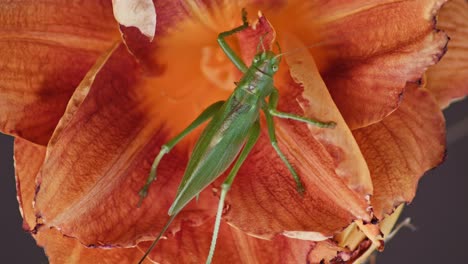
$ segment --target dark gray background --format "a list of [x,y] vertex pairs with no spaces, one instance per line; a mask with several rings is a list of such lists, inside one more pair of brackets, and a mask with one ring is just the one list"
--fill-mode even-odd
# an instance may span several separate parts
[[[448,155],[444,164],[426,174],[420,183],[416,198],[411,205],[406,208],[402,218],[411,217],[418,229],[414,233],[407,229],[402,230],[393,240],[387,243],[385,252],[377,256],[377,264],[389,264],[398,263],[402,264],[417,263],[468,263],[466,254],[468,243],[468,116],[468,99],[454,104],[445,111],[448,130]],[[0,221],[0,263],[47,263],[47,259],[44,255],[43,250],[37,247],[30,235],[22,231],[21,225],[22,221],[18,208],[15,191],[14,172],[12,154],[13,145],[10,137],[0,134],[0,206],[1,210]]]

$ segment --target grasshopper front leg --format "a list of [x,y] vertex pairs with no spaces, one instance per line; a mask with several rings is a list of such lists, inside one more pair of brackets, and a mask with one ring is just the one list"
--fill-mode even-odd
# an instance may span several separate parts
[[277,88],[274,88],[274,90],[271,94],[269,98],[268,110],[271,115],[281,118],[289,119],[298,121],[302,122],[319,127],[324,128],[333,128],[337,125],[336,124],[335,122],[325,122],[319,121],[304,117],[288,113],[281,112],[277,111],[277,107],[279,95]]
[[304,192],[304,188],[298,175],[294,168],[279,147],[278,144],[276,137],[275,128],[273,117],[271,113],[270,112],[268,107],[267,106],[264,110],[264,111],[266,118],[270,142],[277,153],[278,155],[285,164],[292,175],[296,183],[297,191],[301,194],[305,193]]
[[186,128],[179,134],[168,142],[162,146],[160,151],[154,160],[151,169],[149,176],[147,179],[146,183],[139,192],[140,199],[138,203],[138,207],[140,207],[143,200],[147,195],[150,184],[156,179],[157,168],[163,156],[171,151],[173,147],[179,143],[182,139],[207,120],[216,114],[221,107],[224,103],[224,101],[220,101],[211,105],[207,108]]
[[218,36],[218,42],[220,46],[224,52],[227,56],[233,63],[242,73],[246,73],[248,68],[242,60],[232,49],[227,43],[225,40],[225,38],[236,33],[245,29],[248,28],[247,14],[245,9],[242,9],[242,16],[243,24],[240,26],[228,31],[220,33]]
[[276,137],[274,121],[273,116],[290,119],[325,128],[328,127],[334,127],[336,124],[333,122],[322,122],[291,114],[277,111],[278,97],[278,91],[275,87],[272,93],[269,98],[269,103],[264,106],[263,108],[266,118],[270,140],[273,147],[279,156],[285,164],[295,180],[297,189],[300,194],[304,193],[304,188],[298,175],[296,171],[279,147]]

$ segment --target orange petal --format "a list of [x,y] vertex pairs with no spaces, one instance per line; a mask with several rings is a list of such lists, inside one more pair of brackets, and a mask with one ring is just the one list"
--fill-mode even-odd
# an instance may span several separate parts
[[374,187],[374,195],[371,199],[374,209],[374,214],[381,219],[385,213],[390,214],[395,207],[404,202],[410,202],[414,197],[418,181],[425,172],[441,163],[444,157],[445,145],[445,122],[442,114],[433,98],[427,90],[418,88],[416,84],[409,84],[406,89],[405,96],[402,104],[396,111],[379,123],[353,131],[357,141],[367,161],[371,174]]
[[0,87],[0,128],[3,132],[22,137],[39,144],[46,144],[66,105],[73,91],[99,54],[110,46],[112,41],[119,38],[110,3],[93,1],[77,5],[71,2],[59,3],[52,3],[44,1],[3,2],[0,8],[0,69],[0,77],[2,81]]
[[[222,221],[216,246],[213,263],[291,263],[343,263],[341,261],[351,261],[359,257],[369,249],[371,242],[361,235],[361,231],[357,236],[360,239],[352,249],[348,248],[331,240],[315,242],[289,238],[281,235],[276,236],[270,240],[259,239],[251,236],[229,225]],[[181,229],[171,233],[167,233],[149,255],[152,260],[161,263],[201,263],[205,262],[210,246],[214,219],[210,219],[200,226],[196,227],[184,224]],[[150,247],[150,242],[137,244],[142,251],[146,251]],[[386,234],[388,234],[396,219],[388,227],[386,218],[383,223]]]
[[431,91],[442,108],[447,107],[451,101],[464,97],[468,94],[468,81],[467,83],[468,70],[468,2],[464,0],[453,0],[444,5],[438,17],[438,27],[445,31],[450,38],[447,54],[443,58],[437,65],[430,67],[427,73],[427,84],[426,88]]
[[302,50],[295,53],[288,54],[286,58],[291,75],[296,83],[300,84],[304,88],[298,87],[291,91],[297,94],[297,100],[307,117],[324,121],[334,121],[337,125],[333,128],[321,128],[312,126],[308,127],[312,134],[327,150],[329,154],[333,159],[336,166],[335,171],[337,175],[344,178],[349,188],[357,192],[361,193],[362,197],[372,194],[372,183],[366,162],[351,132],[335,104],[318,72],[317,66],[304,45],[292,35],[287,35],[284,39],[283,44],[286,50],[300,49]]
[[357,259],[370,247],[371,243],[369,240],[363,240],[355,250],[351,250],[347,248],[338,246],[335,242],[331,240],[317,242],[312,248],[308,256],[314,256],[310,263],[321,264],[328,264],[351,263],[362,263],[360,262],[353,262]]
[[132,0],[112,0],[113,10],[114,15],[116,19],[122,26],[129,27],[136,27],[141,33],[147,37],[152,41],[154,37],[156,28],[156,12],[155,7],[152,0],[140,0],[136,1]]
[[[292,237],[302,237],[306,236],[311,239],[322,239],[345,227],[354,219],[362,219],[369,221],[366,199],[346,186],[346,182],[335,173],[336,165],[333,159],[322,144],[316,140],[305,124],[279,120],[276,130],[280,141],[280,146],[298,171],[306,187],[306,194],[304,198],[298,194],[291,174],[272,147],[264,128],[264,133],[247,160],[243,165],[228,196],[230,207],[226,215],[228,221],[242,230],[257,236],[270,238],[279,233],[285,232]],[[239,35],[240,45],[247,61],[255,54],[262,32],[274,32],[267,20],[262,15],[256,26]],[[300,115],[304,114],[297,101],[299,94],[280,87],[282,94],[280,102],[280,108]],[[270,37],[265,44],[268,49],[274,38]],[[371,186],[367,187],[366,191],[370,192]],[[312,231],[307,234],[301,231]]]
[[[140,260],[143,254],[138,248],[107,248],[103,249],[99,248],[87,248],[81,244],[76,239],[64,236],[58,231],[54,229],[40,231],[36,237],[38,245],[44,247],[47,256],[50,264],[70,264],[81,263],[112,264],[116,263],[125,264],[133,264]],[[150,264],[150,260],[145,260],[143,264]]]
[[[167,139],[167,133],[162,126],[156,127],[150,118],[158,119],[156,116],[149,117],[143,106],[145,97],[141,95],[143,74],[133,58],[121,45],[98,73],[85,98],[78,91],[70,101],[79,104],[79,108],[70,107],[66,111],[73,111],[73,115],[65,113],[66,122],[60,122],[57,132],[47,149],[48,153],[41,172],[39,191],[36,197],[36,213],[45,227],[57,227],[65,235],[78,238],[84,245],[103,246],[130,246],[141,240],[152,239],[161,229],[167,219],[167,211],[173,199],[186,159],[185,153],[181,154],[176,151],[165,157],[158,170],[158,178],[141,208],[137,208],[138,192],[148,175],[150,164],[159,150],[159,146]],[[204,192],[201,196],[198,204],[188,208],[179,218],[184,219],[190,218],[194,225],[200,224],[215,208],[213,196],[208,192]],[[177,222],[172,228],[178,229]]]
[[16,183],[17,191],[17,195],[20,207],[20,211],[23,217],[23,229],[27,231],[33,231],[33,229],[36,225],[36,218],[34,212],[33,203],[36,187],[36,177],[39,172],[44,160],[46,152],[46,147],[29,142],[20,138],[16,138],[14,146],[15,170]]
[[[379,224],[380,229],[386,242],[388,242],[388,241],[393,238],[391,237],[397,233],[402,226],[398,226],[393,230],[392,230],[397,222],[404,207],[404,205],[400,205],[400,206],[396,208],[394,212],[390,215],[386,215],[382,221]],[[363,252],[360,253],[362,253],[356,261],[356,263],[361,263],[366,261],[372,253],[374,253],[377,249],[375,245],[372,245]],[[359,235],[356,236],[359,237]]]
[[[237,229],[222,222],[213,261],[213,263],[268,263],[272,264],[287,263],[316,263],[314,262],[309,262],[318,256],[309,254],[311,248],[315,243],[313,242],[287,238],[283,236],[278,236],[269,241],[252,237]],[[213,228],[213,221],[206,221],[208,222],[196,228],[187,226],[183,227],[182,230],[174,234],[169,234],[166,239],[161,240],[158,245],[150,254],[151,259],[159,263],[204,263],[208,254]],[[149,243],[140,243],[138,246],[143,250],[148,249]]]
[[[335,173],[335,164],[326,149],[312,135],[306,125],[290,121],[276,120],[276,131],[280,147],[296,169],[305,187],[305,193],[302,197],[296,189],[293,177],[272,147],[265,130],[256,145],[238,173],[227,199],[229,209],[226,214],[226,220],[243,231],[261,237],[270,238],[276,234],[285,232],[291,237],[307,236],[312,240],[320,240],[332,235],[345,227],[354,219],[363,219],[370,222],[369,214],[366,210],[368,205],[365,199],[357,193],[348,188],[344,180]],[[299,231],[305,231],[310,233],[303,233]],[[287,104],[292,104],[291,99]]]
[[[436,63],[444,51],[447,39],[444,33],[435,31],[434,18],[438,9],[445,0],[389,1],[372,0],[360,1],[335,1],[292,2],[287,10],[270,19],[280,35],[284,32],[291,32],[300,38],[307,45],[319,45],[311,49],[327,86],[349,126],[353,129],[377,122],[388,115],[398,107],[402,93],[407,81],[414,81],[420,78],[428,66]],[[294,21],[282,22],[283,16],[294,17]]]
[[[314,263],[365,263],[368,257],[377,250],[377,246],[372,244],[369,239],[366,239],[366,236],[354,222],[342,232],[335,236],[331,239],[324,241],[317,242],[311,251],[310,255],[316,256],[315,257]],[[395,224],[402,210],[403,206],[400,206],[393,214],[384,218],[378,225],[384,238],[387,238]]]
[[[214,219],[212,218],[202,225],[195,227],[187,222],[182,224],[181,229],[174,232],[167,232],[150,254],[149,258],[158,263],[170,264],[183,263],[205,263],[209,251],[213,229]],[[222,222],[220,229],[217,244],[217,248],[215,252],[213,263],[240,263],[240,256],[236,249],[234,239],[230,231],[230,227]],[[152,242],[144,242],[137,245],[142,251],[146,251]]]
[[[44,247],[50,263],[134,263],[142,257],[143,253],[136,248],[122,249],[104,249],[86,248],[75,239],[63,236],[57,230],[49,229],[43,229],[34,236],[39,246]],[[22,139],[17,138],[15,141],[15,160],[16,174],[18,198],[24,222],[23,226],[26,230],[34,232],[37,230],[30,230],[35,227],[36,221],[33,208],[33,200],[36,188],[35,179],[40,169],[46,153],[46,148]]]

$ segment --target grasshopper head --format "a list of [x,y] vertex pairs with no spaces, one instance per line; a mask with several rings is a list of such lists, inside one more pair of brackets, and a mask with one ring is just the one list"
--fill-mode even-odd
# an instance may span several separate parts
[[263,73],[267,75],[272,76],[278,71],[280,61],[276,54],[270,51],[265,51],[259,53],[254,57],[252,65],[253,66]]

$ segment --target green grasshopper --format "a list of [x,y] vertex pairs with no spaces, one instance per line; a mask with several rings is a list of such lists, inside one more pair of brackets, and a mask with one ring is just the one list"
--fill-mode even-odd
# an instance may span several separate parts
[[282,54],[277,55],[271,51],[261,51],[255,56],[251,65],[247,67],[241,59],[226,42],[225,38],[249,27],[246,11],[242,9],[242,16],[243,24],[229,31],[223,32],[218,35],[218,42],[223,51],[236,67],[244,74],[234,91],[226,101],[219,101],[206,108],[193,122],[178,135],[162,146],[152,165],[150,173],[146,183],[139,193],[141,198],[139,205],[147,195],[149,186],[156,178],[157,167],[164,155],[170,152],[173,147],[181,140],[204,122],[211,118],[211,120],[201,134],[191,155],[175,199],[168,212],[170,218],[156,239],[139,262],[141,263],[155,246],[180,211],[206,187],[227,170],[234,161],[234,165],[221,187],[221,191],[212,240],[206,263],[211,263],[214,252],[226,195],[229,190],[238,171],[259,138],[260,132],[260,109],[265,115],[271,144],[287,167],[295,180],[298,192],[303,194],[304,188],[297,173],[279,147],[276,138],[273,116],[294,120],[321,127],[335,127],[335,122],[322,122],[291,114],[277,111],[277,106],[279,94],[273,83],[273,76],[278,70]]

